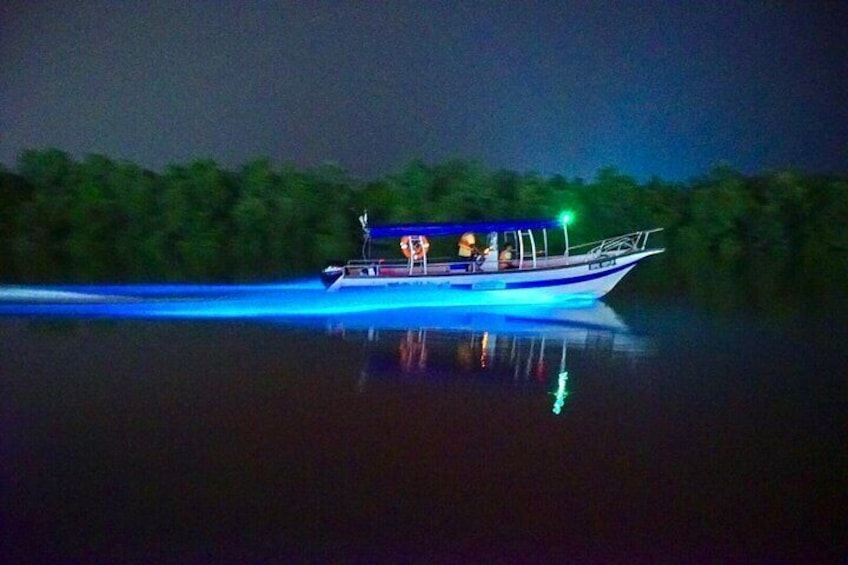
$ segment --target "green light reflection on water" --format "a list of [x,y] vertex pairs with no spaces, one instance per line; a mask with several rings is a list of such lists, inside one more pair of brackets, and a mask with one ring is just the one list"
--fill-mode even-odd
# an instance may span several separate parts
[[566,387],[568,378],[568,371],[559,372],[557,383],[558,387],[556,392],[552,393],[555,397],[555,400],[552,411],[554,414],[559,415],[561,412],[568,394]]

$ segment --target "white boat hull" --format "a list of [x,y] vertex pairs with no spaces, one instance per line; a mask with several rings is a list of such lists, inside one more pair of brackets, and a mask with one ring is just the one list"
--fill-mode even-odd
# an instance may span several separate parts
[[466,273],[438,272],[438,265],[430,266],[426,275],[422,268],[396,275],[388,275],[377,266],[366,266],[354,271],[347,269],[327,289],[335,290],[382,287],[409,287],[446,288],[476,291],[506,291],[525,289],[537,289],[548,294],[570,294],[598,298],[610,292],[627,273],[640,261],[649,256],[663,252],[663,249],[651,249],[590,260],[576,257],[570,259],[558,258],[538,262],[536,268],[514,269]]

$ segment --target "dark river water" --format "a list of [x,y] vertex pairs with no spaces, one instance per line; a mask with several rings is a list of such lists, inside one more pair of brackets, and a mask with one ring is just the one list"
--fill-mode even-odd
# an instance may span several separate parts
[[0,318],[0,405],[2,409],[2,527],[4,562],[209,562],[325,561],[397,562],[694,561],[843,562],[848,554],[848,415],[844,317],[836,315],[786,319],[711,314],[683,304],[663,305],[621,300],[561,308],[502,308],[491,312],[454,308],[279,320],[266,317],[134,317],[7,309]]

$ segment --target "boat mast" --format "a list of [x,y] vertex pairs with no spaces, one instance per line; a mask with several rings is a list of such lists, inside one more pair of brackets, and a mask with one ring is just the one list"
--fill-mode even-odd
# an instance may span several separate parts
[[560,213],[559,220],[563,227],[564,233],[565,244],[564,257],[568,258],[569,254],[569,250],[568,225],[573,219],[573,211],[567,210]]

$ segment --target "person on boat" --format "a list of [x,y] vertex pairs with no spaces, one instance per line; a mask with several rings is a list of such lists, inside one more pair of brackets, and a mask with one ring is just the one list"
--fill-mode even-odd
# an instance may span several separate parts
[[458,244],[458,257],[460,261],[469,262],[468,272],[476,270],[476,262],[481,253],[476,246],[476,240],[474,234],[470,232],[465,232],[460,238]]
[[458,244],[458,255],[461,260],[472,261],[480,253],[476,246],[476,240],[474,234],[470,232],[462,234]]
[[507,243],[504,248],[499,254],[499,269],[503,270],[517,268],[513,261],[513,246],[511,243]]

